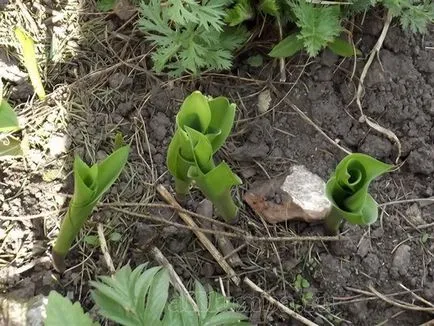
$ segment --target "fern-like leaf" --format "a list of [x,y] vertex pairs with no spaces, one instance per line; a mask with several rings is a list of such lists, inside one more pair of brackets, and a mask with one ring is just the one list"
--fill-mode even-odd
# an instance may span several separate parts
[[160,320],[161,314],[167,302],[169,280],[167,271],[163,270],[159,267],[150,268],[143,272],[147,265],[143,264],[132,270],[129,265],[124,266],[111,277],[105,276],[99,277],[99,282],[90,282],[93,287],[92,296],[96,304],[99,306],[101,315],[114,321],[122,325],[129,326],[144,325],[149,319],[155,326]]
[[51,291],[48,297],[47,307],[46,309],[47,317],[45,322],[45,326],[56,326],[60,325],[65,326],[72,326],[76,325],[87,326],[96,326],[100,324],[94,323],[91,319],[88,314],[85,314],[79,302],[75,302],[74,305],[68,298],[64,297],[55,291]]
[[340,21],[340,9],[338,5],[326,6],[315,5],[304,1],[298,1],[293,3],[292,7],[296,18],[296,23],[300,30],[299,39],[303,40],[304,45],[306,50],[310,56],[316,56],[322,48],[332,41],[341,33],[342,29]]
[[278,16],[280,12],[280,6],[278,2],[278,0],[261,0],[259,6],[259,10],[267,14],[274,16]]
[[251,3],[251,0],[238,0],[234,6],[234,7],[228,10],[227,13],[225,20],[229,25],[230,26],[234,26],[238,25],[247,20],[251,19],[254,15],[254,10]]

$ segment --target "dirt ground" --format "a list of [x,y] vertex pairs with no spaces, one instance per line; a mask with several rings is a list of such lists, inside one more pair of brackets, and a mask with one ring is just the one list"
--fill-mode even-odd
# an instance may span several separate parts
[[[31,98],[32,90],[25,78],[11,76],[6,84],[9,98],[15,107],[25,128],[22,135],[30,146],[26,158],[0,161],[0,287],[5,295],[26,298],[55,289],[79,301],[96,316],[89,294],[89,281],[108,272],[99,247],[93,240],[98,222],[103,224],[115,268],[128,263],[134,266],[152,259],[147,251],[152,243],[162,251],[188,286],[197,278],[219,290],[221,278],[227,294],[241,304],[253,323],[265,325],[296,325],[286,315],[246,288],[234,286],[190,231],[169,226],[163,220],[183,223],[171,208],[152,204],[165,204],[155,191],[155,186],[162,183],[168,190],[173,186],[165,165],[166,150],[174,129],[174,118],[184,97],[195,89],[216,96],[225,95],[239,106],[233,134],[218,157],[229,162],[244,181],[235,194],[241,209],[237,226],[255,236],[268,237],[324,235],[323,226],[296,222],[266,225],[241,199],[253,182],[284,175],[293,164],[302,164],[326,180],[344,153],[290,107],[292,102],[333,140],[350,151],[366,153],[391,164],[398,154],[397,146],[359,120],[360,113],[354,101],[355,90],[363,65],[382,29],[381,13],[371,13],[356,21],[356,41],[364,56],[359,59],[342,59],[327,51],[312,60],[300,55],[286,63],[288,82],[280,82],[277,62],[266,59],[262,68],[252,68],[244,62],[251,55],[265,53],[254,47],[240,53],[233,71],[225,73],[204,73],[201,78],[185,77],[171,80],[150,70],[149,47],[134,24],[135,16],[123,21],[114,15],[97,13],[93,3],[19,1],[1,11],[2,61],[19,70],[16,46],[10,35],[10,23],[20,23],[32,31],[32,22],[38,26],[39,51],[48,98],[43,102]],[[277,299],[319,325],[419,325],[432,319],[433,310],[417,308],[427,306],[416,299],[415,294],[434,304],[434,196],[434,27],[423,37],[406,34],[393,22],[378,59],[374,61],[365,82],[364,113],[397,135],[402,145],[401,169],[380,178],[372,187],[372,193],[381,206],[380,220],[370,227],[346,226],[345,241],[325,243],[320,241],[247,242],[240,236],[232,241],[244,265],[236,268],[239,276],[247,276]],[[68,270],[61,276],[53,270],[47,258],[73,188],[71,164],[75,153],[91,163],[103,158],[112,150],[114,134],[120,130],[133,148],[127,167],[93,215],[67,259]],[[193,192],[184,207],[194,212],[202,198],[198,192]],[[267,112],[258,110],[258,98],[270,91],[271,102]],[[310,282],[307,288],[297,290],[297,276]],[[149,221],[146,216],[160,217],[161,223]],[[128,212],[142,214],[142,218],[131,216]],[[401,306],[406,301],[412,308]]]

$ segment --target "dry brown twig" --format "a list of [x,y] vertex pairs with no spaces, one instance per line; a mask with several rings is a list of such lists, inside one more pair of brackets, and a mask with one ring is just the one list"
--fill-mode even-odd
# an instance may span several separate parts
[[[348,238],[344,237],[343,234],[336,236],[303,236],[281,237],[259,237],[250,235],[233,233],[222,231],[206,229],[198,227],[189,214],[186,213],[176,207],[175,208],[177,211],[179,216],[187,216],[194,224],[194,226],[190,225],[191,224],[186,225],[179,223],[173,222],[161,217],[147,215],[129,211],[115,207],[110,207],[110,209],[117,211],[117,212],[132,216],[149,220],[158,223],[170,225],[181,228],[190,230],[194,232],[200,232],[204,234],[218,234],[226,236],[230,238],[236,238],[245,240],[247,242],[271,242],[304,241],[341,241],[348,240]],[[175,199],[169,194],[174,201]]]
[[383,44],[392,20],[392,14],[388,10],[386,17],[384,25],[381,33],[375,45],[372,50],[368,59],[362,71],[359,81],[356,94],[356,102],[360,111],[361,115],[358,122],[365,123],[378,132],[386,136],[397,145],[398,149],[397,159],[396,157],[395,163],[398,163],[399,159],[401,155],[401,145],[400,141],[396,135],[392,131],[381,126],[370,118],[364,114],[364,113],[361,101],[364,94],[364,87],[363,85],[369,69],[373,61],[375,56],[378,56]]
[[[187,213],[178,212],[178,214],[185,223],[192,228],[192,230],[205,248],[208,250],[213,257],[234,283],[235,285],[239,286],[241,281],[232,268],[217,249],[212,243],[198,227],[191,217]],[[164,198],[164,200],[175,207],[180,206],[173,196],[166,190],[164,186],[158,184],[157,189],[158,193]]]
[[297,313],[281,303],[270,295],[270,294],[265,291],[258,286],[247,277],[244,278],[244,283],[256,292],[260,293],[265,299],[271,303],[276,306],[282,311],[287,314],[291,317],[297,320],[305,325],[312,326],[318,326],[316,323],[312,322],[306,318]]
[[109,253],[106,240],[104,235],[104,231],[102,223],[98,223],[97,229],[99,241],[100,243],[100,247],[103,254],[104,259],[109,270],[111,274],[114,274],[116,270],[113,264],[113,262]]
[[[192,227],[194,232],[200,241],[211,254],[217,262],[223,269],[232,281],[238,286],[240,285],[241,281],[239,277],[235,273],[235,272],[220,253],[214,246],[201,230],[198,229],[196,224],[188,214],[178,211],[178,215],[183,219],[185,223]],[[312,326],[319,326],[290,309],[275,299],[273,297],[258,286],[248,278],[244,278],[244,283],[256,292],[260,293],[263,296],[271,303],[275,305],[280,309],[291,317],[301,322],[305,325]],[[172,195],[161,185],[156,187],[159,193],[167,202],[175,207],[180,206]]]
[[157,262],[168,270],[172,285],[173,285],[178,292],[182,295],[184,295],[189,302],[192,306],[195,312],[199,312],[198,306],[189,293],[178,274],[176,272],[173,267],[167,259],[160,250],[156,247],[152,247],[150,251],[153,257]]
[[403,309],[415,311],[419,311],[426,312],[434,314],[434,306],[427,307],[423,307],[412,304],[398,300],[389,298],[385,295],[379,292],[371,285],[367,286],[371,292],[376,296],[382,300],[392,305]]

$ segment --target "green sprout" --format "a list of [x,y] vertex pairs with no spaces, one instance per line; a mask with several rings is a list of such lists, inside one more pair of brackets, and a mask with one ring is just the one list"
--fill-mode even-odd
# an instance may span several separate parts
[[393,166],[377,160],[365,154],[355,153],[347,156],[338,164],[335,171],[330,178],[326,186],[326,194],[332,205],[332,209],[325,220],[326,226],[332,234],[337,234],[342,223],[346,220],[352,224],[365,225],[369,225],[375,222],[378,217],[378,206],[376,202],[368,192],[369,185],[375,178],[391,170]]
[[24,29],[20,27],[16,27],[14,30],[16,37],[20,44],[22,49],[23,61],[24,65],[28,71],[31,82],[34,89],[39,98],[39,99],[43,100],[46,96],[39,71],[36,57],[35,46],[34,42]]
[[54,267],[60,272],[63,272],[65,268],[64,260],[69,250],[74,239],[77,235],[94,208],[105,193],[117,179],[126,164],[129,152],[129,146],[123,146],[115,151],[104,160],[90,167],[77,156],[75,157],[74,166],[74,192],[66,215],[62,223],[52,254]]
[[15,112],[8,102],[2,97],[3,85],[0,80],[0,157],[9,156],[18,156],[23,155],[23,151],[21,145],[21,141],[15,137],[11,134],[21,129],[20,128],[17,116]]
[[233,221],[239,211],[231,196],[231,187],[242,184],[241,179],[231,171],[230,167],[224,162],[216,166],[212,155],[224,144],[232,128],[235,115],[235,104],[230,104],[227,98],[221,97],[209,99],[197,91],[186,98],[176,117],[176,130],[168,149],[167,160],[168,169],[175,179],[175,190],[178,198],[185,198],[193,181],[206,197],[212,201],[220,215],[227,221]]

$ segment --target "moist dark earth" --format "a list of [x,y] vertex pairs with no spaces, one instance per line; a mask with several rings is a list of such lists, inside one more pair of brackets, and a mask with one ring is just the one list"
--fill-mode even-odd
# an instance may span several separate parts
[[[170,189],[172,185],[165,164],[166,150],[174,129],[174,118],[184,97],[196,89],[213,96],[225,95],[238,105],[238,114],[233,134],[218,158],[229,161],[244,182],[235,195],[241,207],[238,225],[254,235],[289,236],[294,235],[324,235],[323,226],[291,221],[265,228],[260,220],[241,200],[253,182],[283,175],[295,164],[302,164],[326,180],[344,154],[297,114],[288,103],[293,102],[332,139],[353,152],[363,152],[389,163],[394,163],[398,152],[395,144],[359,121],[360,112],[354,101],[355,91],[365,60],[342,59],[327,51],[314,60],[299,56],[287,65],[288,83],[278,83],[278,67],[270,61],[261,69],[248,67],[241,58],[231,74],[205,74],[199,79],[181,79],[165,83],[143,71],[147,68],[121,67],[109,70],[106,80],[87,78],[71,96],[75,104],[70,106],[66,123],[56,114],[48,114],[33,123],[42,127],[40,134],[30,131],[28,163],[9,161],[1,162],[0,185],[1,215],[16,216],[45,213],[65,205],[72,190],[71,164],[74,152],[88,161],[104,158],[112,149],[113,130],[120,130],[133,147],[127,169],[106,197],[106,202],[145,202],[155,194],[154,185],[161,183]],[[369,291],[369,285],[383,294],[402,293],[391,298],[412,302],[412,296],[401,287],[400,283],[429,301],[434,303],[434,274],[432,226],[425,226],[434,222],[434,206],[432,201],[415,201],[382,206],[380,220],[370,227],[345,226],[347,241],[333,242],[250,243],[238,253],[244,264],[236,271],[250,278],[276,298],[318,324],[363,325],[418,325],[433,319],[428,313],[405,310],[356,290]],[[402,143],[401,168],[382,177],[372,185],[372,194],[379,203],[432,197],[434,190],[434,50],[434,30],[432,26],[426,37],[407,35],[395,23],[390,29],[378,59],[373,63],[365,81],[364,113],[384,127],[394,132]],[[226,281],[226,276],[190,231],[124,216],[104,206],[98,209],[88,224],[85,234],[96,234],[96,222],[103,222],[124,235],[122,244],[108,243],[115,267],[128,263],[136,265],[152,259],[147,253],[150,243],[160,248],[188,285],[196,278],[218,289],[221,276],[230,295],[241,304],[253,323],[272,325],[297,325],[285,315],[245,288],[238,288]],[[56,273],[46,261],[12,279],[4,280],[4,292],[14,296],[28,297],[55,289],[79,301],[93,313],[87,281],[108,272],[98,248],[82,242],[72,250],[67,260],[69,268],[63,276]],[[48,255],[54,226],[59,223],[60,214],[16,222],[1,221],[1,227],[8,235],[1,235],[2,260],[17,268],[31,260]],[[366,58],[383,28],[381,20],[373,16],[363,23],[363,34],[356,36],[359,48]],[[133,210],[181,222],[171,209],[137,207]],[[303,293],[295,290],[294,281],[299,274],[309,281],[313,299],[303,300]],[[270,90],[271,102],[268,112],[258,111],[258,95]],[[202,196],[194,191],[184,206],[195,212]],[[77,58],[72,62],[86,71],[85,58]],[[98,90],[86,90],[94,84],[100,85]],[[90,52],[100,46],[88,43]],[[243,240],[234,240],[235,247],[244,244]],[[156,196],[151,201],[164,203]]]

